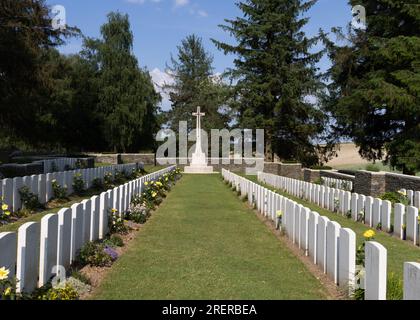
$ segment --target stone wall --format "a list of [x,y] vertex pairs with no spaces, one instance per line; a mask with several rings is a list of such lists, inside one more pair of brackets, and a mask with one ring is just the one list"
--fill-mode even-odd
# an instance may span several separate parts
[[403,189],[418,191],[420,191],[420,177],[411,176],[400,174],[384,172],[373,172],[365,171],[361,170],[356,172],[355,180],[354,185],[354,192],[370,196],[376,197],[380,196],[386,192],[394,192]]
[[121,163],[134,163],[141,162],[145,164],[146,165],[154,165],[155,163],[155,154],[153,153],[149,154],[122,154],[120,155],[120,159]]
[[302,173],[302,165],[300,164],[292,164],[280,163],[280,171],[279,175],[284,176],[290,178],[301,180],[303,178]]
[[130,153],[128,154],[108,154],[106,153],[102,154],[96,153],[88,154],[95,158],[96,162],[102,163],[113,164],[119,164],[136,163],[140,162],[146,165],[155,165],[155,153],[143,154]]
[[385,174],[386,192],[388,192],[397,191],[401,189],[420,191],[420,177],[416,176],[410,176],[401,174],[391,173],[387,173]]
[[322,177],[326,177],[331,178],[345,180],[354,182],[355,178],[354,176],[338,172],[339,171],[333,170],[321,170],[320,172],[320,176]]
[[304,168],[306,169],[302,169],[303,173],[303,177],[304,181],[313,183],[314,182],[318,181],[320,178],[321,177],[320,170],[316,170],[310,169]]
[[386,187],[385,172],[372,172],[361,170],[356,172],[354,183],[354,192],[357,193],[362,194],[367,196],[378,197],[386,192]]

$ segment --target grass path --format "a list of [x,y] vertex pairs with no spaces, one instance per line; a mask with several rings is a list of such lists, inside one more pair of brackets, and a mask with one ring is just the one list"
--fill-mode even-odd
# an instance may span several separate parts
[[[420,248],[415,246],[408,241],[404,241],[392,236],[387,233],[379,231],[376,231],[376,235],[374,240],[382,244],[387,249],[388,257],[388,272],[393,273],[401,279],[403,278],[403,266],[404,262],[420,262]],[[322,215],[327,217],[331,220],[338,222],[343,227],[350,228],[356,233],[358,245],[362,243],[364,239],[363,237],[363,233],[371,228],[359,222],[354,221],[343,216],[320,207],[314,204],[264,184],[258,181],[257,176],[246,176],[247,179],[264,186],[286,197],[299,203],[312,210],[317,212]]]
[[94,299],[326,299],[325,290],[320,283],[305,267],[266,227],[256,216],[254,212],[246,207],[223,183],[219,175],[185,175],[132,243],[127,251],[114,265],[94,294]]

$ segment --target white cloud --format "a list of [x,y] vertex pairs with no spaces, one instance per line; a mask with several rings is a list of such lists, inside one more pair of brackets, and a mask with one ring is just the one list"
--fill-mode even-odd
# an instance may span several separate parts
[[207,17],[208,15],[208,13],[204,10],[199,10],[198,9],[197,14],[202,17]]
[[189,0],[175,0],[175,5],[176,7],[180,7],[185,6],[189,4]]
[[169,99],[169,94],[163,90],[164,85],[170,85],[174,83],[174,78],[168,73],[164,71],[162,71],[158,68],[154,68],[150,73],[153,82],[155,87],[155,90],[160,93],[162,97],[162,101],[161,105],[163,110],[166,111],[170,109],[171,103]]

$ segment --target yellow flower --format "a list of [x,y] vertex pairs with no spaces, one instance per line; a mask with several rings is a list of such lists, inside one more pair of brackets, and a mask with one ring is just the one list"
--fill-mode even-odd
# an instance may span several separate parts
[[110,211],[112,211],[112,213],[114,213],[118,212],[118,210],[114,208]]
[[374,230],[368,230],[362,235],[367,239],[373,238],[376,234]]
[[404,191],[400,190],[399,192],[398,190],[398,193],[404,196],[408,195],[407,194],[406,191]]
[[0,268],[0,280],[4,280],[7,279],[10,272],[9,270],[4,267]]
[[154,193],[153,191],[152,196],[154,199],[157,195],[157,193],[155,192]]
[[147,180],[144,184],[145,185],[147,186],[148,184]]
[[4,211],[4,213],[6,216],[10,216],[11,212],[10,214],[10,211]]
[[4,292],[4,296],[9,296],[11,293],[11,287],[8,287]]
[[277,217],[282,217],[283,214],[281,210],[277,211]]
[[3,204],[1,208],[3,211],[9,210],[8,209],[8,205],[7,204]]

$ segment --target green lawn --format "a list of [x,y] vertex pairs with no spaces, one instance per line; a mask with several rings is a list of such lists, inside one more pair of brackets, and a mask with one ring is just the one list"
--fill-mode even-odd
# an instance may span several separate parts
[[268,229],[244,203],[223,183],[219,175],[185,175],[171,192],[158,210],[156,211],[126,252],[114,265],[94,294],[93,299],[323,299],[327,298],[323,286],[305,267]]
[[[404,262],[420,262],[420,248],[415,246],[409,242],[401,240],[384,232],[376,231],[375,241],[380,243],[388,250],[388,271],[396,274],[401,280],[403,276],[403,266]],[[363,233],[371,228],[359,222],[356,222],[341,215],[322,208],[312,203],[290,195],[286,193],[259,182],[258,181],[256,176],[244,176],[247,178],[268,188],[301,204],[310,209],[339,223],[343,227],[350,228],[356,233],[358,245],[364,241]]]

